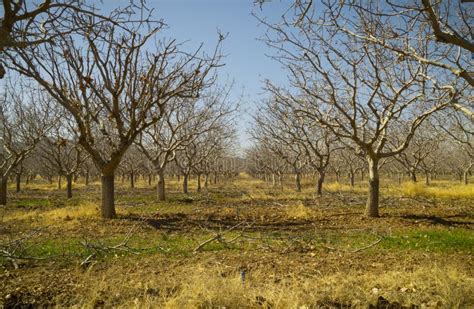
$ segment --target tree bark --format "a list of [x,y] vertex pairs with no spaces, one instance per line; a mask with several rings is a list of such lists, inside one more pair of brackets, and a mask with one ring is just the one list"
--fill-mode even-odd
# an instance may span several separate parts
[[66,174],[67,186],[67,198],[72,198],[72,185],[73,175],[71,174],[67,175]]
[[89,184],[89,172],[87,169],[85,177],[85,185],[88,186]]
[[135,176],[133,170],[130,174],[130,183],[132,190],[135,186]]
[[351,171],[350,174],[350,186],[353,188],[355,184],[355,175],[354,171]]
[[466,186],[468,183],[468,178],[469,170],[471,169],[464,171],[463,176],[463,181]]
[[158,174],[157,192],[158,200],[161,201],[166,201],[165,184],[164,169],[159,169],[157,174]]
[[410,173],[411,181],[413,182],[417,182],[416,172],[413,170],[411,170]]
[[21,190],[21,173],[16,173],[16,193],[19,193]]
[[369,185],[368,196],[366,208],[366,217],[379,217],[379,187],[380,183],[379,176],[379,163],[378,158],[374,159],[375,158],[368,158],[369,174],[369,182],[368,180]]
[[205,174],[205,178],[204,187],[207,188],[208,188],[209,178],[209,174],[207,173]]
[[186,175],[183,175],[183,186],[182,184],[183,192],[184,194],[188,194],[188,179],[189,175],[188,174],[184,174]]
[[60,191],[62,188],[62,178],[60,174],[58,177],[58,179],[57,186]]
[[197,176],[197,192],[201,192],[201,175],[200,172]]
[[425,183],[428,187],[430,184],[430,177],[429,173],[425,173]]
[[301,176],[300,172],[296,172],[295,177],[296,186],[296,190],[297,192],[301,192]]
[[114,174],[109,175],[102,175],[101,179],[102,183],[102,205],[101,212],[103,218],[115,218],[116,214],[114,200]]
[[318,196],[322,196],[322,189],[325,177],[325,174],[321,172],[319,172],[319,176],[317,182],[317,192],[316,192]]
[[8,177],[0,177],[0,205],[6,205],[7,201],[7,187]]

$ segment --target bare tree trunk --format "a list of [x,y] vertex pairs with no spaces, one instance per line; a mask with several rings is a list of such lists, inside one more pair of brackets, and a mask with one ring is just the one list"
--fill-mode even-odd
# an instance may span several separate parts
[[164,169],[159,169],[158,172],[158,181],[157,188],[158,200],[161,201],[165,201],[166,199],[165,186],[165,182]]
[[272,186],[275,187],[276,185],[276,180],[275,173],[272,173]]
[[468,183],[468,177],[469,171],[470,169],[466,170],[465,170],[463,174],[463,181],[466,186]]
[[425,183],[428,187],[430,184],[430,176],[428,172],[426,172],[425,175]]
[[301,174],[300,172],[296,172],[295,174],[296,190],[297,192],[301,192]]
[[178,174],[177,177],[177,181],[180,182],[180,174]]
[[197,178],[197,192],[201,192],[201,175],[202,174],[198,173]]
[[361,181],[364,181],[364,171],[362,170],[360,171]]
[[152,182],[152,176],[150,173],[148,176],[148,186],[151,186]]
[[321,196],[322,194],[322,189],[325,177],[325,174],[321,172],[319,172],[319,175],[317,183],[317,192],[316,192],[318,196]]
[[28,185],[30,181],[30,175],[28,175],[26,176],[25,185]]
[[351,171],[350,174],[350,186],[353,188],[355,184],[355,175],[354,171]]
[[411,170],[410,173],[411,181],[413,182],[417,182],[416,172],[415,170]]
[[60,174],[58,177],[57,187],[59,190],[62,189],[62,177]]
[[135,176],[133,170],[130,174],[130,183],[132,190],[135,186]]
[[114,200],[114,174],[109,175],[102,175],[101,179],[102,183],[102,206],[101,210],[103,218],[115,218],[116,214]]
[[6,205],[7,201],[7,187],[8,177],[0,177],[0,205]]
[[184,194],[188,194],[188,179],[189,175],[188,174],[184,174],[186,175],[183,175],[183,183],[182,188],[183,186],[183,192]]
[[283,175],[281,174],[279,174],[279,182],[282,192],[284,188],[283,185]]
[[89,172],[87,169],[85,177],[85,185],[88,186],[89,184]]
[[369,183],[368,198],[366,208],[366,216],[371,217],[379,217],[379,210],[378,212],[379,204],[379,187],[380,183],[379,176],[379,172],[378,159],[368,158],[369,174]]
[[218,178],[217,173],[218,172],[214,173],[214,184],[217,184]]
[[16,173],[16,193],[19,193],[21,190],[21,171],[20,173]]
[[72,174],[68,174],[67,176],[66,174],[67,186],[67,198],[72,198],[72,184],[73,176]]
[[208,188],[209,176],[209,175],[207,172],[205,175],[205,180],[204,184],[205,188]]

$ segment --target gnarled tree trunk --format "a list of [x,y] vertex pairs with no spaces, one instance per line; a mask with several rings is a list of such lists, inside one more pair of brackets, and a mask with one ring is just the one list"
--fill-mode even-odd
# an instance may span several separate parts
[[296,190],[297,192],[301,192],[301,174],[300,172],[296,172],[295,175]]
[[6,205],[7,201],[7,189],[8,177],[0,177],[0,205]]
[[197,192],[201,192],[201,175],[202,174],[198,173],[197,178]]
[[184,194],[188,194],[188,180],[189,176],[190,175],[187,174],[183,175],[183,186],[182,184],[183,192]]
[[322,189],[325,177],[325,173],[321,172],[319,172],[319,176],[317,182],[317,192],[316,192],[318,196],[321,196],[322,194]]
[[72,186],[73,176],[72,174],[68,174],[67,176],[66,174],[67,186],[67,198],[72,198]]
[[23,173],[19,172],[21,173],[16,173],[16,191],[18,194],[21,190],[21,174]]
[[102,175],[101,179],[102,183],[102,206],[101,210],[103,218],[115,218],[116,214],[114,200],[114,173],[107,175]]
[[163,169],[159,169],[157,174],[158,174],[157,192],[158,200],[160,201],[164,201],[166,200],[165,185],[165,180],[164,171]]
[[379,158],[372,158],[368,157],[369,174],[369,178],[368,185],[369,183],[368,192],[368,197],[366,207],[366,216],[371,217],[379,217],[379,210],[378,212],[379,204],[379,187],[380,183],[379,176]]

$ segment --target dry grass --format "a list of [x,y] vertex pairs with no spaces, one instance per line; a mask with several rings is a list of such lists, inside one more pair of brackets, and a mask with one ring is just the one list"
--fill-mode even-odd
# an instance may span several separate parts
[[305,206],[301,201],[298,201],[294,204],[292,204],[285,206],[284,211],[288,219],[297,219],[308,220],[312,218],[314,214],[314,211],[310,208]]
[[410,272],[405,272],[397,270],[380,273],[363,272],[337,273],[320,276],[304,276],[290,271],[287,275],[276,280],[266,271],[256,270],[248,273],[243,282],[239,270],[228,271],[220,262],[211,266],[207,264],[197,264],[190,268],[182,269],[180,274],[175,273],[155,275],[135,270],[125,274],[112,273],[115,267],[106,272],[99,281],[93,269],[84,276],[82,295],[82,307],[92,307],[102,303],[112,307],[131,308],[297,308],[313,308],[323,306],[339,307],[343,305],[365,308],[369,304],[375,304],[380,296],[392,303],[408,306],[415,305],[427,308],[468,308],[474,306],[474,279],[454,268],[442,268],[436,265],[422,266]]
[[21,209],[9,211],[4,214],[3,218],[4,222],[27,221],[34,221],[35,225],[44,226],[55,224],[63,224],[68,221],[72,221],[80,219],[95,218],[99,215],[98,207],[97,203],[90,201],[82,201],[78,204],[73,206],[69,206],[47,210],[35,209],[25,211]]
[[474,185],[466,185],[458,183],[449,182],[443,181],[435,182],[429,186],[419,182],[416,183],[410,182],[403,183],[399,188],[392,188],[395,192],[405,196],[416,197],[436,198],[443,199],[474,199]]

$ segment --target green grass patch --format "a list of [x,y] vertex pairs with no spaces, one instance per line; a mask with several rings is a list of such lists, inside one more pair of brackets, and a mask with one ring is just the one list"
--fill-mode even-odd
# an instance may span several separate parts
[[447,230],[423,230],[411,231],[407,233],[393,235],[389,237],[385,237],[381,243],[382,247],[390,249],[420,250],[433,251],[463,251],[469,253],[474,253],[474,234],[472,231],[463,229],[452,229]]

